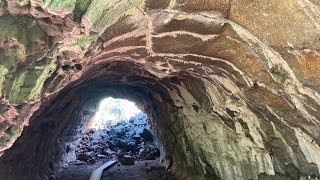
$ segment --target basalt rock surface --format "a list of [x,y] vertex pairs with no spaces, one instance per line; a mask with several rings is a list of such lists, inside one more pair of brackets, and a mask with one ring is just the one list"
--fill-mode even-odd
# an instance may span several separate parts
[[0,0],[0,177],[7,179],[48,179],[51,173],[68,161],[77,158],[67,150],[69,146],[75,147],[85,124],[94,114],[101,99],[108,96],[128,99],[137,103],[148,115],[153,133],[161,151],[162,159],[168,163],[182,179],[287,179],[320,178],[320,3],[316,0],[240,0],[111,0]]

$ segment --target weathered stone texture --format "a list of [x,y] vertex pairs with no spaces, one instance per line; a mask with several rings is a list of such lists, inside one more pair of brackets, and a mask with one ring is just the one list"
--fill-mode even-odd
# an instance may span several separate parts
[[9,179],[45,179],[62,163],[65,145],[75,143],[79,132],[85,123],[93,115],[100,100],[107,95],[131,99],[148,113],[155,136],[164,154],[162,158],[173,162],[173,168],[182,179],[289,179],[320,178],[320,8],[318,0],[243,0],[239,1],[223,0],[115,0],[111,1],[101,0],[0,0],[0,152],[0,176]]

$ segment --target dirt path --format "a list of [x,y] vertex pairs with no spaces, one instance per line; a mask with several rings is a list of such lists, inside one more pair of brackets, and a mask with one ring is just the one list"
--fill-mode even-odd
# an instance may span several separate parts
[[[121,165],[119,162],[110,168],[104,171],[101,180],[177,180],[173,174],[165,169],[165,167],[161,166],[158,159],[154,160],[150,160],[136,161],[134,165]],[[109,160],[102,160],[97,162],[93,164],[84,163],[80,164],[73,164],[61,170],[56,176],[57,177],[52,179],[57,180],[88,180],[92,172],[108,161]]]
[[89,178],[91,174],[93,171],[94,170],[99,167],[103,164],[109,160],[102,160],[104,161],[99,161],[93,164],[84,163],[82,164],[72,164],[67,167],[62,169],[57,175],[55,179],[54,177],[53,179],[58,180],[89,180]]
[[118,164],[105,171],[102,176],[101,180],[177,180],[177,178],[171,173],[166,170],[165,167],[161,166],[158,159],[154,160],[135,161],[135,165],[133,165],[127,166]]

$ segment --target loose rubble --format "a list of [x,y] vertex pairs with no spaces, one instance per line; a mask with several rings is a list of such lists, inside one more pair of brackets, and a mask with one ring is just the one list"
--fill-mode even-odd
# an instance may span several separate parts
[[117,158],[121,164],[126,165],[133,165],[136,160],[154,160],[160,156],[160,151],[155,145],[153,141],[153,136],[148,129],[147,124],[147,117],[144,113],[140,113],[133,117],[127,122],[124,121],[107,127],[104,129],[95,130],[97,129],[91,129],[84,134],[76,150],[77,160],[82,162],[93,163],[101,159],[106,159]]

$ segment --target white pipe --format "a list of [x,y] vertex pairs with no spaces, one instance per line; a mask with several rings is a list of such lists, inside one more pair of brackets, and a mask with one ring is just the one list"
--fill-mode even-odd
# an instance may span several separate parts
[[90,180],[100,180],[104,169],[105,169],[111,166],[117,162],[118,161],[112,160],[109,161],[93,171],[89,179]]

